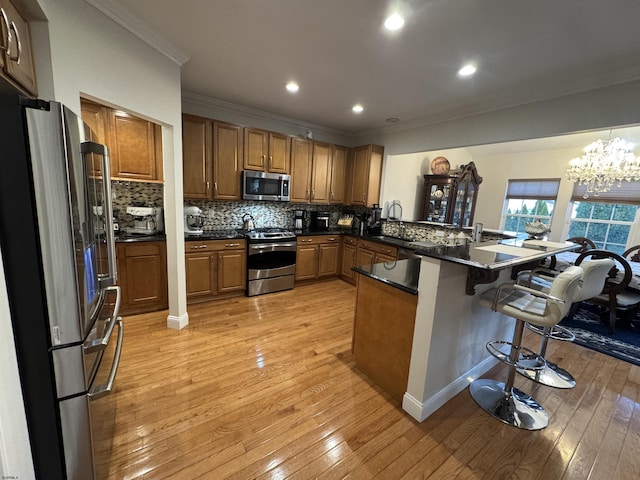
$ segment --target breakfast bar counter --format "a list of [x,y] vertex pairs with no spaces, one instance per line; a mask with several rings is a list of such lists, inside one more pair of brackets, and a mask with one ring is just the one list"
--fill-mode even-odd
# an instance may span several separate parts
[[[486,342],[499,339],[509,340],[513,331],[513,320],[492,311],[480,302],[481,293],[509,280],[513,266],[536,262],[550,255],[579,248],[577,244],[538,241],[499,240],[458,247],[434,247],[418,250],[421,260],[403,260],[353,268],[359,273],[353,346],[357,364],[360,369],[395,398],[399,398],[398,390],[405,389],[401,399],[403,409],[418,421],[422,421],[496,364],[496,360],[485,349]],[[389,365],[372,356],[360,357],[357,345],[372,341],[377,343],[377,351],[383,351],[385,359],[397,368],[398,383],[391,385],[388,371],[381,378],[377,369],[386,370]],[[402,270],[417,277],[417,295],[411,295],[399,285],[398,276]],[[403,295],[417,297],[414,316],[411,305]],[[366,293],[366,302],[361,299],[361,291],[376,289],[376,294]],[[411,332],[411,347],[406,346],[406,337]],[[473,292],[469,293],[469,279],[474,286]],[[379,330],[375,337],[367,328]],[[377,323],[365,322],[377,316]],[[402,374],[408,365],[408,375]]]

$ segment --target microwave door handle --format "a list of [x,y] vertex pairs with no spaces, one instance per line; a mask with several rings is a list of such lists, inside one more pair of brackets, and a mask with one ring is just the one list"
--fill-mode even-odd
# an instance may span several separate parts
[[108,323],[103,336],[99,338],[83,344],[83,349],[85,353],[91,353],[100,351],[105,349],[108,344],[115,325],[117,322],[119,313],[121,298],[121,291],[119,286],[109,286],[104,289],[105,293],[111,291],[115,292],[116,298],[113,313]]
[[110,160],[108,148],[104,145],[90,141],[86,141],[81,144],[81,150],[84,156],[92,153],[100,155],[102,159],[103,191],[103,209],[105,220],[105,235],[106,241],[109,273],[107,278],[100,279],[101,283],[109,285],[117,282],[117,273],[115,243],[113,212],[111,197],[111,187],[110,178],[107,173],[110,172]]
[[118,329],[117,343],[115,349],[113,361],[106,384],[93,385],[87,394],[90,401],[96,400],[110,393],[113,389],[116,375],[119,364],[122,349],[123,337],[123,323],[122,318],[119,317],[116,322]]

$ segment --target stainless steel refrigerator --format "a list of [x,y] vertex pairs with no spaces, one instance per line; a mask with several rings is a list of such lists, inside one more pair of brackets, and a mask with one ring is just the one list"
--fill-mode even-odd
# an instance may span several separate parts
[[109,175],[109,160],[107,147],[88,140],[91,132],[74,113],[59,103],[25,99],[12,92],[2,92],[0,99],[0,240],[30,443],[37,479],[84,479],[101,478],[95,467],[104,468],[105,445],[94,449],[95,442],[109,440],[109,415],[113,410],[108,394],[113,387],[123,341],[122,319],[118,316],[120,293],[117,281]]

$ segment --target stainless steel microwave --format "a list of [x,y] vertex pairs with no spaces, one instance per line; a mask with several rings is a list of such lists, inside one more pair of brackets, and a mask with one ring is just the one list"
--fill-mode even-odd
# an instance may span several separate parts
[[243,199],[248,200],[290,201],[290,175],[243,170]]

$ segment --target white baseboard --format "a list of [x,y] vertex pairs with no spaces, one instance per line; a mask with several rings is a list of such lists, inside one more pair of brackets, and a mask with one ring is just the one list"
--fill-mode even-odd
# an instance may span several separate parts
[[189,324],[188,317],[188,313],[186,312],[179,317],[171,315],[167,316],[167,328],[179,330],[184,328]]
[[470,370],[458,378],[424,402],[420,402],[414,397],[407,393],[405,393],[403,398],[402,407],[406,412],[419,422],[423,421],[452,398],[463,390],[473,381],[481,376],[497,364],[498,360],[490,356]]

